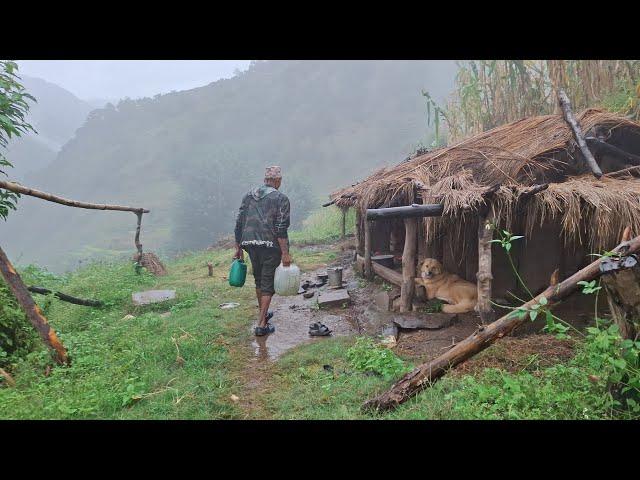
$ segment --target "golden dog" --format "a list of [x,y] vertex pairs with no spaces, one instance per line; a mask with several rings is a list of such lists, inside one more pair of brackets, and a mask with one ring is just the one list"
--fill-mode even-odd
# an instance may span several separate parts
[[477,302],[477,287],[472,283],[461,278],[457,275],[445,272],[441,264],[438,260],[431,258],[427,258],[423,263],[421,267],[421,277],[415,279],[416,284],[424,286],[429,300],[436,298],[448,303],[442,306],[443,313],[464,313],[473,311]]

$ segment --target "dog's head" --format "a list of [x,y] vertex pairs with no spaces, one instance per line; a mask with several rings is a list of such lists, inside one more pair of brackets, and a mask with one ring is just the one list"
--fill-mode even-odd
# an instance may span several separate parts
[[437,260],[432,258],[424,259],[421,269],[421,278],[426,280],[430,280],[443,273],[443,268],[441,263]]

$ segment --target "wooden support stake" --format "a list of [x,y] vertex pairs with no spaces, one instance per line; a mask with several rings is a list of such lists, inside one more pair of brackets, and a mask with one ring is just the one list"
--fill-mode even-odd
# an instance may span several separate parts
[[400,312],[408,312],[412,310],[412,305],[415,289],[416,265],[416,256],[418,219],[412,218],[404,219],[405,225],[405,242],[402,259],[402,268],[403,282],[401,288],[401,295]]
[[341,229],[341,237],[343,240],[346,236],[346,218],[347,210],[349,209],[343,208],[341,210],[342,214]]
[[[363,405],[363,409],[389,410],[396,407],[436,381],[452,368],[490,346],[494,342],[530,320],[529,315],[517,316],[510,312],[489,325],[481,327],[470,336],[440,356],[419,366],[396,382],[389,390],[368,401]],[[594,280],[601,275],[600,268],[601,259],[598,259],[570,277],[556,285],[551,285],[544,291],[533,299],[524,304],[520,307],[530,312],[533,305],[540,305],[540,299],[544,297],[547,301],[545,309],[550,308],[581,288],[578,282]],[[640,236],[617,246],[613,251],[625,254],[632,254],[640,251]],[[557,274],[555,279],[551,283],[557,280]]]
[[140,235],[142,218],[143,212],[136,212],[137,220],[136,232],[134,241],[138,252],[138,255],[137,262],[141,262],[143,253],[142,246],[140,242]]
[[588,147],[585,140],[580,127],[572,112],[570,101],[563,89],[559,89],[557,93],[560,106],[563,112],[563,116],[565,120],[569,125],[572,131],[574,137],[587,164],[596,178],[600,179],[602,176],[602,172],[600,168]]
[[371,255],[371,222],[365,218],[364,223],[365,230],[364,235],[364,251],[365,263],[364,267],[365,277],[369,280],[373,280],[373,275]]
[[492,250],[493,228],[494,216],[491,208],[487,207],[481,212],[478,221],[478,270],[476,275],[477,281],[477,290],[478,296],[476,310],[479,314],[483,325],[490,323],[495,319],[495,313],[492,308],[491,304],[492,288]]
[[36,305],[28,291],[20,276],[15,270],[1,247],[0,248],[0,272],[13,294],[25,313],[28,319],[38,332],[44,343],[54,351],[54,357],[57,363],[62,364],[68,364],[69,361],[66,350],[58,338],[55,332],[49,325],[40,308]]
[[207,262],[208,272],[208,276],[211,277],[213,276],[213,266],[212,262]]

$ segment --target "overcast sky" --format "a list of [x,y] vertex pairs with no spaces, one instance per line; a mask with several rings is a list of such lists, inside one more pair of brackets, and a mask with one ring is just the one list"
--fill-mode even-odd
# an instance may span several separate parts
[[19,74],[38,77],[61,86],[83,100],[105,99],[116,100],[127,96],[131,98],[148,97],[161,93],[189,89],[205,85],[222,78],[233,77],[235,69],[245,70],[251,61],[244,60],[128,60],[18,60]]

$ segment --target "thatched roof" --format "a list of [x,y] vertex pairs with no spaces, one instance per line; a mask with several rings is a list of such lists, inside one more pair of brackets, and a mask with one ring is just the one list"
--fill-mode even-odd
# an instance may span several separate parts
[[[438,229],[453,226],[464,228],[463,224],[485,201],[482,195],[490,186],[501,185],[492,200],[492,205],[503,227],[511,229],[514,215],[526,214],[526,234],[549,218],[561,221],[565,240],[587,241],[591,248],[600,249],[614,246],[624,228],[629,224],[636,233],[640,232],[640,180],[635,172],[621,175],[608,173],[621,167],[607,168],[599,158],[605,176],[599,180],[592,176],[582,160],[569,128],[560,114],[527,118],[498,127],[455,144],[420,155],[389,168],[380,169],[360,183],[333,193],[331,197],[339,207],[354,206],[361,209],[416,203],[444,203],[443,218],[425,218],[425,232],[429,240]],[[631,153],[640,154],[640,125],[621,116],[589,108],[578,116],[583,132],[606,137],[608,143],[624,147]],[[527,199],[526,204],[518,205],[518,197],[531,186],[549,182],[549,188]]]

